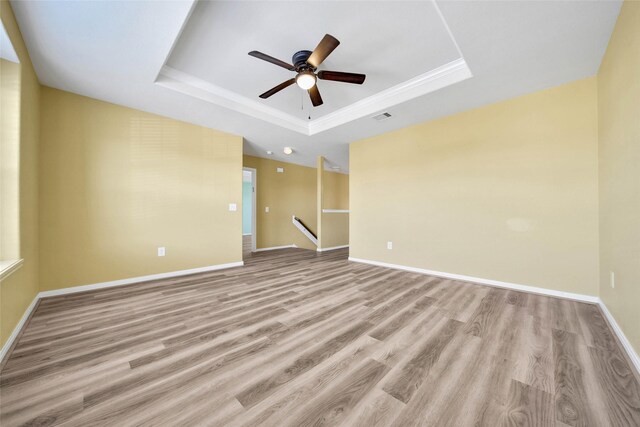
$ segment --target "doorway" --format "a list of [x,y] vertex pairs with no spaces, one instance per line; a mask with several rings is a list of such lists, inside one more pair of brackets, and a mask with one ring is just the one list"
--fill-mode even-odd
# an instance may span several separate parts
[[242,234],[243,250],[243,258],[249,257],[256,249],[257,232],[256,227],[256,189],[257,173],[256,169],[243,167],[243,174],[242,219],[243,236]]

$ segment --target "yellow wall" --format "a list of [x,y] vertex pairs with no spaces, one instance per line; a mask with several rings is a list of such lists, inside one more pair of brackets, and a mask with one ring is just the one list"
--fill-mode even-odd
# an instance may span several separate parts
[[323,209],[339,209],[344,210],[349,209],[349,175],[327,171],[324,171],[323,176]]
[[[300,232],[292,223],[292,216],[296,214],[313,232],[317,234],[316,205],[316,169],[273,160],[244,155],[243,165],[257,170],[256,190],[257,194],[256,211],[257,249],[295,244],[299,247],[316,250],[316,246]],[[275,172],[278,167],[284,168],[284,173]],[[269,207],[269,213],[265,213],[265,207]]]
[[[600,243],[600,296],[635,348],[636,352],[640,352],[640,2],[624,1],[621,11],[598,75],[599,129]],[[610,287],[610,272],[615,272],[615,288]]]
[[[40,199],[41,290],[47,290],[241,261],[242,137],[232,135],[53,89],[42,87]],[[166,247],[166,257],[157,257],[157,247]],[[235,213],[228,210],[228,203],[237,203],[238,209]]]
[[0,3],[0,17],[21,63],[20,137],[20,161],[19,184],[20,213],[19,217],[20,229],[20,255],[24,260],[22,267],[0,282],[0,346],[4,344],[38,291],[38,156],[39,120],[39,95],[40,87],[9,3],[3,0]]
[[349,244],[349,213],[322,213],[321,248],[334,248],[340,246],[344,246]]
[[[598,294],[598,226],[597,125],[596,78],[583,80],[353,143],[350,147],[350,255],[354,257],[482,278],[591,295]],[[387,241],[393,241],[393,250],[386,250]]]

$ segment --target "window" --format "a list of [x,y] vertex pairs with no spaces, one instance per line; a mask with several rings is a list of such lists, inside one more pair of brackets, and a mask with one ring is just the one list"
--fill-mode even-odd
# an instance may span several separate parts
[[3,26],[0,26],[0,280],[21,265],[20,252],[19,207],[20,121],[20,65],[16,54]]

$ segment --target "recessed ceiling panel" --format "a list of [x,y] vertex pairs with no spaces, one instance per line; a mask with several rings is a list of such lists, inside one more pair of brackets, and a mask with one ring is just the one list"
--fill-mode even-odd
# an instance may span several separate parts
[[[260,1],[253,2],[203,1],[196,5],[167,61],[169,67],[300,119],[316,119],[460,58],[457,47],[433,2],[429,1],[399,2],[282,2]],[[315,108],[311,107],[307,93],[294,85],[265,100],[258,98],[259,94],[296,75],[292,72],[248,55],[248,51],[257,50],[290,63],[292,55],[298,50],[312,50],[327,32],[342,42],[318,69],[363,73],[368,76],[363,86],[319,80],[318,85],[325,104]]]

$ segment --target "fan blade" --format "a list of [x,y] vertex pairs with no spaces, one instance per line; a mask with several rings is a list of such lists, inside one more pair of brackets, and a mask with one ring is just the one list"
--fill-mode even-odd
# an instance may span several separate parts
[[356,84],[361,84],[365,81],[366,75],[362,74],[342,72],[332,71],[328,71],[325,70],[318,72],[317,76],[319,79],[326,80],[342,82]]
[[311,89],[308,90],[309,96],[310,94],[311,101],[314,107],[316,107],[323,104],[323,101],[317,86],[318,85],[314,85]]
[[330,35],[326,34],[310,56],[306,62],[316,68],[323,62],[340,43],[337,39]]
[[295,83],[295,78],[292,78],[280,84],[260,95],[259,97],[265,99],[271,96],[289,86]]
[[289,70],[291,71],[295,71],[295,68],[291,65],[285,62],[258,51],[252,51],[248,53],[249,55],[263,60],[279,66]]

